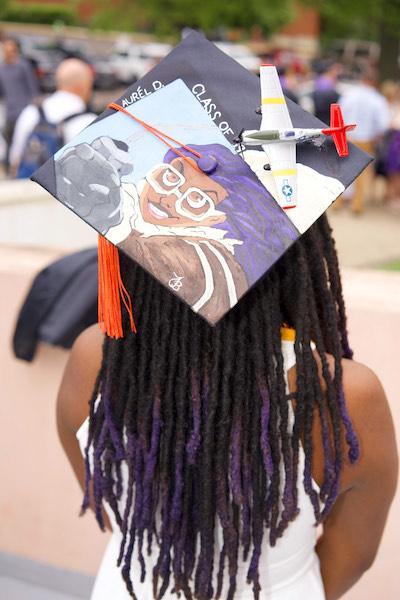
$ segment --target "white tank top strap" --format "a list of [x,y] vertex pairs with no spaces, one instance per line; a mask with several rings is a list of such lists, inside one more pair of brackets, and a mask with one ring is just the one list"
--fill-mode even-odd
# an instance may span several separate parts
[[294,348],[294,342],[285,340],[282,340],[282,354],[283,354],[285,374],[296,364],[296,356]]
[[281,326],[281,336],[282,352],[284,361],[284,365],[285,373],[296,364],[296,357],[294,349],[294,345],[296,333],[295,330],[286,326]]
[[[296,355],[294,346],[295,338],[295,330],[284,326],[281,329],[281,338],[282,352],[284,364],[284,375],[287,393],[290,394],[288,379],[288,372],[296,363]],[[294,422],[294,410],[291,401],[289,401],[289,408],[288,425],[291,432]],[[314,351],[316,347],[314,342],[311,342],[310,345],[312,350]]]
[[[287,393],[289,394],[288,372],[296,363],[296,356],[294,348],[294,341],[295,333],[293,329],[282,327],[281,330],[281,342],[284,365],[284,375]],[[294,423],[294,412],[292,404],[290,400],[288,400],[288,429],[291,433]]]

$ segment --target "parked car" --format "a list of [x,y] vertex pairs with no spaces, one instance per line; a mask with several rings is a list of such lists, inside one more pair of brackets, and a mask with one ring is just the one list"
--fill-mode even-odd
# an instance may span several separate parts
[[110,63],[119,82],[126,85],[132,84],[143,76],[165,56],[171,49],[170,44],[155,43],[137,44],[127,43],[117,44],[113,53],[110,59]]
[[132,84],[146,72],[146,66],[141,56],[140,46],[132,44],[129,46],[115,49],[110,58],[110,62],[115,73],[118,82],[125,85]]
[[259,73],[260,62],[260,58],[251,51],[247,46],[243,44],[239,44],[228,42],[216,42],[215,45],[229,56],[234,59],[240,64],[248,70],[257,74]]
[[89,64],[93,70],[94,76],[94,89],[113,89],[117,84],[117,78],[113,67],[110,61],[108,48],[102,44],[99,48],[99,44],[94,45],[88,40],[66,39],[62,41],[62,47],[70,56],[79,58]]
[[349,39],[351,40],[334,40],[326,53],[342,63],[348,65],[359,65],[364,66],[365,63],[372,64],[377,64],[380,56],[380,47],[377,42]]
[[64,52],[57,47],[49,38],[34,36],[22,36],[19,40],[22,56],[31,63],[38,80],[41,91],[47,93],[54,91],[55,87],[55,82],[54,75],[57,67],[66,56]]
[[89,54],[85,45],[79,40],[70,40],[54,39],[36,36],[21,36],[20,40],[21,52],[24,57],[31,63],[37,77],[41,91],[45,93],[50,93],[54,91],[56,86],[55,81],[55,73],[58,66],[62,61],[68,58],[78,58],[88,64],[93,72],[95,89],[110,89],[116,85],[117,81],[113,68],[107,58],[102,58]]
[[172,50],[172,45],[164,43],[153,42],[151,43],[147,43],[142,45],[142,53],[143,57],[159,61],[163,58]]
[[94,69],[94,88],[101,90],[109,90],[114,88],[118,85],[118,80],[115,71],[111,62],[108,58],[102,57],[90,57],[90,62]]

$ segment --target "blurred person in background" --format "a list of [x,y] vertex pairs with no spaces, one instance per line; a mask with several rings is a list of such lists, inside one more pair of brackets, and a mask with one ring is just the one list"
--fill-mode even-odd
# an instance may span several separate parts
[[400,83],[392,80],[387,80],[383,81],[380,87],[381,92],[387,101],[388,103],[391,119],[394,119],[400,108]]
[[387,198],[388,206],[398,212],[400,212],[400,85],[394,81],[388,80],[381,85],[381,90],[389,105],[390,117],[390,128],[385,138],[385,142],[383,145],[384,155],[383,157],[385,174],[387,178]]
[[339,100],[339,94],[336,89],[337,81],[342,68],[340,64],[332,61],[324,61],[319,65],[318,74],[315,80],[315,87],[312,93],[313,111],[316,117],[325,123],[329,124],[330,120],[330,107],[332,103],[337,103]]
[[[357,127],[349,136],[350,140],[363,150],[374,156],[375,152],[375,147],[390,126],[390,112],[388,103],[384,96],[377,90],[377,74],[374,68],[369,67],[364,69],[360,82],[354,89],[340,99],[343,114],[345,122],[357,123]],[[372,185],[373,169],[368,166],[355,181],[354,192],[351,202],[351,208],[354,214],[362,214],[365,195]]]
[[296,77],[294,73],[288,68],[284,67],[279,67],[278,72],[280,81],[284,95],[291,100],[296,103],[300,102],[296,93],[295,94],[296,82]]
[[3,134],[7,147],[5,162],[6,170],[9,171],[9,151],[17,119],[23,110],[35,97],[38,93],[38,88],[36,78],[29,63],[20,57],[20,53],[18,44],[16,40],[12,38],[4,38],[2,44],[2,54],[3,61],[0,65],[0,93],[4,100],[6,121]]
[[55,77],[56,81],[56,91],[43,101],[41,105],[31,104],[24,109],[17,121],[10,151],[10,171],[19,177],[29,177],[31,173],[25,167],[25,172],[21,174],[21,164],[28,161],[26,154],[29,150],[29,140],[39,124],[60,125],[62,139],[59,142],[59,147],[67,143],[95,119],[96,115],[88,110],[87,106],[93,92],[93,72],[89,65],[83,61],[75,58],[69,58],[60,63],[57,69]]

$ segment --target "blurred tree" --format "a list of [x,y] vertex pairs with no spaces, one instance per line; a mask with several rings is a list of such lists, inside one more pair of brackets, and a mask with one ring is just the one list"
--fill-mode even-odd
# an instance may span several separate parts
[[8,0],[0,0],[0,18],[2,18],[8,5]]
[[381,79],[392,78],[399,78],[399,56],[400,0],[301,0],[303,4],[314,6],[320,10],[322,25],[322,35],[327,42],[335,38],[354,39],[377,41],[381,44],[380,72]]
[[94,0],[97,9],[91,24],[96,27],[126,31],[145,31],[164,36],[178,36],[181,30],[186,27],[201,29],[210,36],[215,36],[228,29],[237,29],[248,33],[255,26],[259,26],[264,35],[269,35],[290,21],[296,14],[296,4],[300,3],[317,8],[321,15],[323,40],[330,41],[336,38],[369,40],[381,42],[381,56],[380,73],[383,78],[398,76],[398,44],[400,24],[400,0],[282,0],[268,3],[263,0],[227,0],[223,2],[215,0],[197,0],[190,3],[186,0],[114,0],[111,8],[108,0]]
[[76,8],[73,1],[68,4],[64,4],[53,2],[43,4],[37,3],[25,3],[14,1],[0,0],[0,18],[4,21],[19,23],[54,24],[58,23],[64,25],[75,25],[77,22]]
[[241,28],[248,31],[257,23],[266,34],[271,33],[287,22],[293,16],[293,0],[282,0],[278,3],[267,3],[263,0],[247,0],[244,7],[244,0],[229,0],[229,2],[218,2],[214,0],[202,0],[188,4],[187,0],[137,0],[137,3],[148,7],[150,18],[154,27],[159,30],[168,29],[177,33],[184,27],[200,28],[207,33],[212,33],[217,29],[226,27],[231,28]]
[[144,31],[148,29],[149,24],[148,17],[148,12],[144,2],[142,6],[140,1],[132,0],[115,0],[111,3],[107,0],[92,0],[95,7],[95,11],[89,23],[92,28],[106,30],[110,30],[126,32]]
[[400,44],[399,40],[400,18],[400,4],[399,0],[385,0],[384,5],[384,16],[380,22],[380,27],[379,38],[381,50],[379,70],[381,82],[387,79],[399,79],[400,73]]
[[146,30],[162,35],[179,35],[184,26],[201,29],[211,35],[225,28],[239,28],[248,31],[255,25],[259,25],[267,35],[271,33],[289,21],[294,16],[294,0],[282,0],[278,3],[267,3],[263,0],[246,0],[245,6],[243,0],[230,0],[224,3],[213,0],[199,0],[190,3],[186,0],[124,0],[114,1],[112,9],[108,8],[110,3],[103,0],[97,0],[98,10],[94,20],[96,26],[105,24],[108,28],[128,30]]

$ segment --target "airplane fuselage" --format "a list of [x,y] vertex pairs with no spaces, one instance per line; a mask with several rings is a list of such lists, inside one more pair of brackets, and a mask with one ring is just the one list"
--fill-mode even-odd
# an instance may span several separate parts
[[315,139],[325,135],[322,129],[289,128],[291,129],[259,130],[254,130],[244,131],[242,134],[242,142],[246,145],[261,145],[275,143],[294,142],[299,143]]

